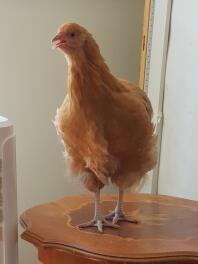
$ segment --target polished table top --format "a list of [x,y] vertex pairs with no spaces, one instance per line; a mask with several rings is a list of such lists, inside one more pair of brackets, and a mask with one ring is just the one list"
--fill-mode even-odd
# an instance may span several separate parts
[[[119,223],[120,227],[118,230],[105,227],[104,234],[99,233],[94,227],[83,229],[76,228],[78,224],[90,220],[93,216],[94,211],[93,198],[91,195],[69,196],[62,199],[28,209],[21,217],[21,222],[25,230],[21,237],[38,247],[52,247],[63,250],[74,252],[98,259],[112,260],[126,262],[136,263],[142,260],[171,259],[176,259],[189,260],[189,264],[191,259],[198,262],[198,202],[189,200],[176,198],[167,196],[138,194],[129,194],[125,196],[125,211],[132,217],[140,221],[138,224],[124,223]],[[106,195],[102,197],[102,207],[104,213],[108,213],[115,207],[116,195]]]

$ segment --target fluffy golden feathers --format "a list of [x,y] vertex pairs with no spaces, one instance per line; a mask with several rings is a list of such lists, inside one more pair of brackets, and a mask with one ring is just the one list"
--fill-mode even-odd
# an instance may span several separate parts
[[113,76],[100,53],[99,47],[93,37],[87,30],[76,24],[68,24],[61,26],[55,39],[58,48],[63,52],[67,59],[69,67],[68,77],[68,93],[63,103],[57,113],[55,122],[59,133],[64,142],[65,148],[69,155],[70,164],[72,169],[76,174],[80,175],[83,182],[89,190],[94,191],[101,188],[110,181],[123,188],[128,187],[140,181],[146,172],[152,169],[156,162],[155,145],[155,139],[153,135],[153,126],[151,121],[152,115],[152,108],[149,100],[144,92],[127,81],[119,80]]

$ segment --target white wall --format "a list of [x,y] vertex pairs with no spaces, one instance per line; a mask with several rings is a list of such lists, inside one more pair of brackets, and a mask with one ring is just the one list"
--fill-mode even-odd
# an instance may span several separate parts
[[198,10],[198,0],[174,0],[173,5],[171,24],[171,34],[169,47],[167,68],[165,88],[164,115],[164,125],[162,143],[162,149],[160,166],[159,189],[159,193],[173,195],[198,200],[198,121],[197,117],[198,109],[198,87],[197,83],[198,67],[198,29],[197,31],[198,18],[197,14]]
[[[0,33],[1,37],[0,50],[0,109],[1,115],[7,116],[14,124],[17,138],[18,189],[18,202],[19,214],[26,209],[36,204],[43,203],[65,195],[77,193],[81,190],[73,184],[67,182],[64,178],[66,171],[61,153],[62,147],[59,143],[52,122],[56,108],[62,101],[65,94],[66,72],[66,64],[62,55],[55,51],[52,51],[50,41],[58,26],[66,21],[74,21],[82,24],[92,32],[101,46],[102,52],[112,70],[117,76],[138,82],[139,58],[141,35],[141,28],[144,0],[134,0],[62,0],[58,1],[48,0],[39,1],[25,0],[0,0]],[[20,241],[20,264],[36,264],[36,252],[28,243]]]

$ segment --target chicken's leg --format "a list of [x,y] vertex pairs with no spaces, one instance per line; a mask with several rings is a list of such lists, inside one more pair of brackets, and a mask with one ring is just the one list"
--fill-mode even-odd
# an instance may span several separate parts
[[137,224],[138,222],[137,220],[129,218],[125,215],[123,208],[123,197],[124,193],[123,189],[119,188],[118,198],[116,207],[113,212],[112,212],[104,217],[106,218],[104,219],[111,220],[112,220],[112,224],[116,224],[119,221],[127,222]]
[[91,227],[96,226],[99,232],[103,232],[103,228],[105,227],[118,228],[119,226],[115,224],[110,222],[104,218],[101,211],[100,196],[100,190],[98,190],[95,194],[95,214],[94,218],[90,221],[86,223],[81,224],[77,227],[82,228]]

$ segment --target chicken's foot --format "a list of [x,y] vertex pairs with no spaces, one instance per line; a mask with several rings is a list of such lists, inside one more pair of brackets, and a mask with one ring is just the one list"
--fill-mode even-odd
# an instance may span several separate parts
[[120,221],[121,222],[127,222],[137,224],[138,222],[137,220],[133,219],[132,219],[126,215],[125,214],[123,208],[123,198],[124,192],[123,190],[119,188],[118,200],[117,203],[116,207],[113,212],[112,212],[104,217],[107,221],[110,220],[112,221],[112,224],[115,224]]
[[110,222],[102,216],[100,201],[100,191],[97,191],[95,194],[95,215],[93,219],[91,221],[78,225],[79,228],[96,227],[97,227],[98,231],[102,233],[104,228],[105,227],[118,228],[119,226],[115,224]]

